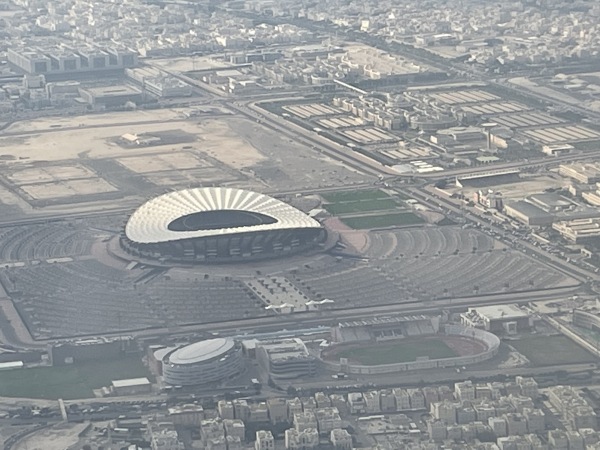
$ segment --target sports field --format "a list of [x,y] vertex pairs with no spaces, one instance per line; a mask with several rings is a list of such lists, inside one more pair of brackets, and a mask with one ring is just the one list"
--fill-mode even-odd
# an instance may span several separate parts
[[561,335],[550,336],[536,335],[530,335],[515,341],[509,341],[509,344],[515,348],[520,353],[527,357],[531,363],[537,366],[543,366],[567,364],[574,364],[595,362],[596,358],[591,354],[565,336]]
[[414,225],[425,223],[423,219],[411,212],[400,212],[402,213],[397,213],[373,215],[343,218],[340,220],[345,224],[354,229],[362,229],[381,228],[393,226]]
[[130,378],[147,377],[152,380],[150,373],[138,357],[129,357],[112,360],[80,363],[67,366],[28,368],[0,372],[0,396],[11,397],[20,397],[50,399],[73,399],[94,397],[92,390],[105,386],[109,386],[112,380]]
[[385,198],[383,199],[367,200],[347,202],[341,202],[328,204],[324,205],[326,210],[335,215],[359,212],[366,212],[373,211],[388,210],[396,208],[397,206],[396,202],[390,198]]
[[377,365],[399,363],[416,361],[420,357],[429,357],[429,359],[442,359],[455,357],[459,355],[445,343],[441,338],[434,337],[418,340],[398,341],[377,343],[372,344],[343,346],[333,350],[325,356],[328,359],[337,361],[340,358],[347,358],[351,361],[365,365]]

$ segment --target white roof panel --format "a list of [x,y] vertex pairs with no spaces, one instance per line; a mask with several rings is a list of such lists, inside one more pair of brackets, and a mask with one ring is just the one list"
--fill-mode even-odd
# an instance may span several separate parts
[[220,357],[233,348],[235,344],[232,339],[224,338],[217,338],[198,342],[185,346],[174,352],[170,356],[168,361],[172,364],[192,364],[210,360],[214,358]]
[[[134,212],[127,223],[125,230],[126,237],[136,243],[158,243],[186,239],[258,231],[278,230],[304,228],[320,228],[320,223],[297,209],[281,201],[260,193],[245,190],[229,188],[195,188],[165,194],[152,199],[145,203]],[[168,228],[170,223],[179,218],[196,213],[221,210],[236,210],[262,214],[274,219],[275,223],[212,229],[203,229],[191,231],[173,231]]]

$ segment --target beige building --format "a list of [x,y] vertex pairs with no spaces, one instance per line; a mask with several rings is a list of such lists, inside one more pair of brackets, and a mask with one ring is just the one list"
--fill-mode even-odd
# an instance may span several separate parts
[[293,420],[294,424],[294,428],[298,431],[301,431],[307,429],[317,429],[318,425],[315,413],[311,411],[305,411],[307,412],[296,413]]
[[282,398],[268,398],[267,401],[267,406],[269,414],[269,419],[272,424],[282,423],[288,421],[288,407],[286,399]]
[[230,436],[234,437],[236,436],[243,440],[245,439],[245,426],[244,422],[238,419],[223,419],[223,424],[225,431],[226,436]]
[[559,174],[565,177],[571,178],[581,183],[588,184],[596,183],[600,181],[600,163],[575,163],[577,164],[561,165],[559,167]]
[[264,430],[260,430],[256,432],[255,450],[275,450],[274,438],[271,431]]
[[577,243],[583,242],[587,239],[594,238],[600,236],[600,218],[588,218],[586,219],[579,219],[568,221],[557,222],[552,225],[553,229],[560,233],[563,238],[572,242]]
[[308,428],[301,431],[292,428],[285,431],[285,448],[288,450],[309,450],[318,448],[319,444],[319,434],[316,428]]
[[318,426],[318,430],[320,434],[326,436],[330,434],[332,430],[337,429],[342,427],[342,420],[340,416],[339,411],[334,407],[329,407],[316,410],[315,414]]
[[347,430],[343,429],[333,429],[330,434],[330,440],[334,450],[352,450],[353,444],[352,437]]

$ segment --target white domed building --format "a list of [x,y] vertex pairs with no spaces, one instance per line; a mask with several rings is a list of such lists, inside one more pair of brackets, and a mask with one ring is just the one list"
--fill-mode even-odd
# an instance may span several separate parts
[[231,338],[217,338],[202,341],[181,347],[164,356],[163,363],[163,380],[165,384],[175,386],[190,386],[214,383],[233,377],[242,372],[244,365],[241,352],[241,347]]
[[326,231],[318,222],[301,211],[281,201],[260,193],[245,190],[228,188],[195,188],[165,194],[150,200],[138,208],[129,219],[121,239],[121,247],[132,255],[146,258],[179,262],[231,262],[262,259],[294,254],[317,246],[326,239]]

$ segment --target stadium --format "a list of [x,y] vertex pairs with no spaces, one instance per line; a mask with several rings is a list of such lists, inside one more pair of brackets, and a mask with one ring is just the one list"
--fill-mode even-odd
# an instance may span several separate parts
[[252,261],[291,255],[316,247],[326,239],[326,233],[319,223],[301,211],[281,201],[259,193],[239,189],[225,188],[197,188],[173,192],[151,199],[136,210],[129,219],[120,240],[121,248],[133,256],[158,260],[165,262],[182,262],[187,263]]
[[441,324],[438,316],[402,316],[380,317],[338,324],[332,331],[333,344],[322,351],[320,356],[326,368],[332,371],[353,374],[370,375],[385,374],[417,370],[463,366],[477,363],[491,359],[498,353],[500,341],[497,336],[484,330],[453,324]]
[[224,338],[218,338],[198,342],[182,347],[164,355],[162,363],[163,380],[165,384],[175,386],[189,386],[214,383],[236,376],[243,370],[243,361],[241,355],[241,349],[232,339]]

